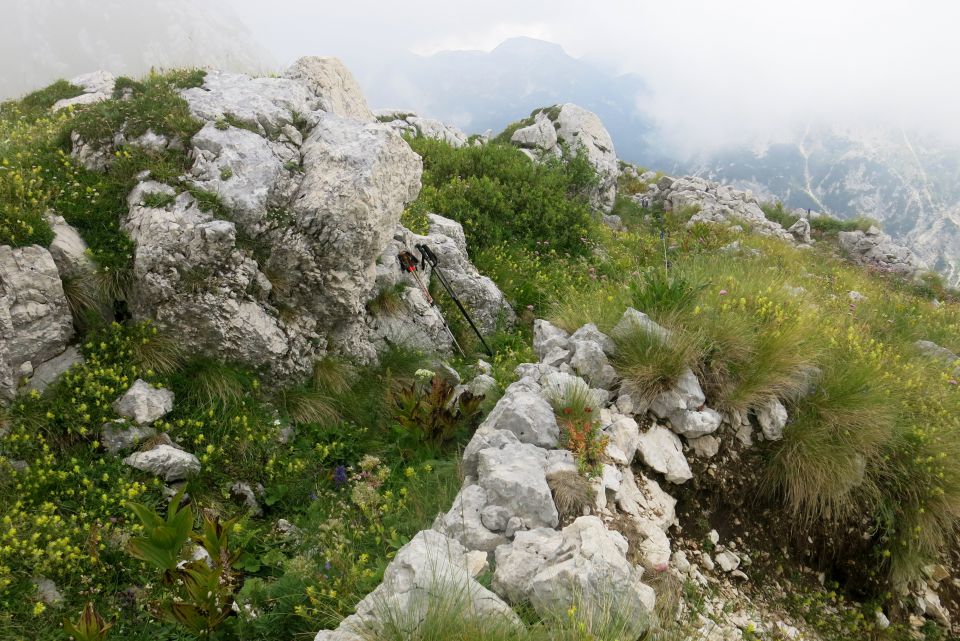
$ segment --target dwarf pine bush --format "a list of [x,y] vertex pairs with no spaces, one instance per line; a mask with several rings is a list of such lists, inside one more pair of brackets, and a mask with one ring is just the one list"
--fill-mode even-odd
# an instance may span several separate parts
[[410,139],[410,144],[424,159],[423,188],[418,199],[410,208],[414,212],[434,212],[454,219],[462,224],[471,251],[478,251],[505,242],[533,249],[540,241],[562,253],[581,254],[586,251],[586,241],[594,225],[586,195],[596,178],[588,161],[581,155],[568,163],[555,159],[541,163],[533,162],[519,150],[509,145],[499,143],[455,148],[444,142],[421,137]]

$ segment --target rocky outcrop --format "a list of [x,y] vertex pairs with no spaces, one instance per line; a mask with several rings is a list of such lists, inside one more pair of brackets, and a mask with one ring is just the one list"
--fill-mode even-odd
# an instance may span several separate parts
[[760,201],[751,192],[737,190],[723,184],[697,177],[689,177],[673,178],[665,176],[650,188],[645,196],[655,202],[660,202],[667,211],[690,208],[695,210],[687,224],[708,223],[747,224],[756,232],[793,242],[794,236],[777,223],[767,219],[760,207]]
[[570,154],[583,153],[597,172],[599,183],[592,197],[593,205],[608,212],[614,205],[619,167],[612,139],[601,121],[595,114],[572,103],[565,104],[539,110],[532,115],[533,123],[514,131],[510,140],[536,160],[545,155],[560,157],[566,153]]
[[430,604],[442,598],[446,605],[466,617],[490,618],[500,617],[508,624],[520,624],[519,618],[503,600],[475,580],[468,569],[472,566],[470,552],[458,543],[435,531],[427,530],[420,532],[398,552],[385,571],[382,583],[356,606],[356,613],[345,619],[336,630],[319,632],[314,641],[358,641],[379,636],[387,624],[392,632],[403,638],[418,638],[417,631]]
[[468,144],[469,138],[466,133],[454,126],[435,119],[422,117],[414,113],[401,110],[379,110],[374,113],[378,120],[390,126],[402,134],[424,137],[443,141],[454,147],[462,147]]
[[[252,78],[239,74],[208,72],[203,86],[182,91],[194,115],[206,123],[191,141],[194,164],[187,178],[199,189],[216,193],[229,213],[229,220],[202,210],[190,195],[158,183],[142,183],[131,194],[123,227],[135,243],[132,312],[175,329],[187,349],[269,370],[280,381],[305,374],[319,355],[334,347],[366,361],[375,358],[376,348],[364,305],[374,294],[377,273],[376,262],[394,236],[402,209],[419,192],[421,160],[396,133],[374,121],[349,73],[335,59],[307,58],[299,60],[283,78]],[[147,198],[148,194],[162,194],[167,198]]]
[[9,399],[15,394],[19,379],[32,375],[35,368],[63,353],[74,333],[73,322],[56,265],[49,251],[36,245],[13,249],[8,246],[0,246],[0,397]]
[[908,248],[893,242],[892,238],[876,227],[872,226],[866,231],[838,232],[838,241],[841,248],[856,262],[867,265],[882,271],[912,276],[927,271],[926,265]]
[[80,88],[84,92],[75,97],[59,100],[53,106],[53,111],[59,111],[71,107],[85,106],[110,99],[114,91],[115,77],[107,71],[98,71],[74,77],[69,81],[71,85]]

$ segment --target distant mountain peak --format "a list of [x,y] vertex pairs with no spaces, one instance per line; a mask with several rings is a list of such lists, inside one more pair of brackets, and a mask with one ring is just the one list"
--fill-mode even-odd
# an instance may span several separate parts
[[524,57],[554,57],[558,56],[570,59],[571,57],[560,44],[525,36],[519,36],[506,39],[491,51],[492,55]]

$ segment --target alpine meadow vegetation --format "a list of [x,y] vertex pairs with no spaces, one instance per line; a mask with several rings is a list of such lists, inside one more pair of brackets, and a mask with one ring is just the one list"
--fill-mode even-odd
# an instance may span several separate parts
[[[191,161],[185,149],[150,151],[112,140],[118,130],[129,140],[149,130],[186,141],[200,129],[178,91],[203,83],[204,71],[186,69],[118,81],[115,99],[53,113],[49,107],[80,92],[66,81],[0,106],[0,246],[50,245],[53,235],[45,214],[55,210],[80,232],[96,267],[92,279],[64,282],[84,358],[44,391],[25,390],[0,413],[0,639],[153,641],[301,639],[337,625],[377,585],[395,553],[450,506],[461,485],[461,454],[473,431],[516,376],[516,365],[536,360],[531,346],[533,319],[546,318],[569,333],[589,322],[610,333],[629,306],[668,329],[667,337],[634,329],[613,334],[617,354],[610,360],[628,390],[647,402],[692,369],[713,408],[745,414],[778,397],[791,416],[781,440],[757,445],[758,479],[751,491],[768,519],[821,539],[847,542],[867,581],[805,586],[792,607],[812,619],[831,603],[829,641],[857,638],[897,641],[913,638],[901,624],[882,631],[863,622],[899,589],[954,552],[960,516],[960,385],[952,365],[925,358],[914,345],[923,338],[960,351],[960,305],[937,279],[915,283],[849,263],[830,240],[838,231],[865,228],[869,220],[812,222],[819,242],[807,250],[723,225],[687,224],[696,208],[665,212],[627,198],[646,189],[643,181],[626,184],[614,207],[627,229],[606,227],[586,196],[598,178],[583,153],[534,163],[504,138],[459,148],[417,135],[407,142],[424,159],[423,188],[401,220],[412,231],[424,233],[427,213],[437,212],[462,223],[473,264],[499,286],[517,313],[518,323],[487,336],[496,388],[485,397],[465,391],[431,355],[391,345],[371,364],[330,356],[316,363],[308,380],[279,385],[259,370],[182,351],[175,332],[123,314],[132,279],[134,247],[118,223],[140,172],[192,192],[201,206],[229,220],[231,213],[216,193],[198,192],[181,179]],[[623,621],[615,602],[592,608],[576,603],[554,620],[520,607],[520,623],[463,617],[462,594],[440,594],[412,637],[401,611],[377,640],[637,641],[636,621]],[[106,452],[100,428],[118,417],[112,403],[138,379],[176,394],[174,410],[154,424],[154,439],[173,438],[196,453],[202,470],[170,492],[163,480],[132,468]],[[590,388],[566,388],[552,398],[563,445],[573,452],[578,472],[549,478],[550,490],[565,520],[592,503],[608,440]],[[686,607],[662,612],[642,640],[691,639],[701,585],[671,585],[663,578],[657,595]],[[474,378],[481,349],[468,328],[448,309],[451,328],[468,355],[448,359],[458,378]],[[71,132],[112,151],[110,167],[101,173],[85,169],[71,155]],[[386,315],[402,313],[402,292],[394,287],[369,300],[368,312]],[[41,598],[35,581],[39,576],[55,582],[63,599],[54,605]],[[792,215],[771,205],[766,216],[787,225]],[[237,495],[238,480],[251,489],[256,509]],[[227,116],[216,127],[246,126]],[[823,559],[826,576],[839,565]]]

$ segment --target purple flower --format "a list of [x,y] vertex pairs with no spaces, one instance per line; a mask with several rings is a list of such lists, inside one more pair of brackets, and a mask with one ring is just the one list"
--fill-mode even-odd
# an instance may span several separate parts
[[328,561],[324,564],[325,570],[329,571],[331,568],[331,563]]
[[333,481],[335,486],[339,488],[348,483],[347,474],[345,466],[340,465],[335,468],[333,476]]

